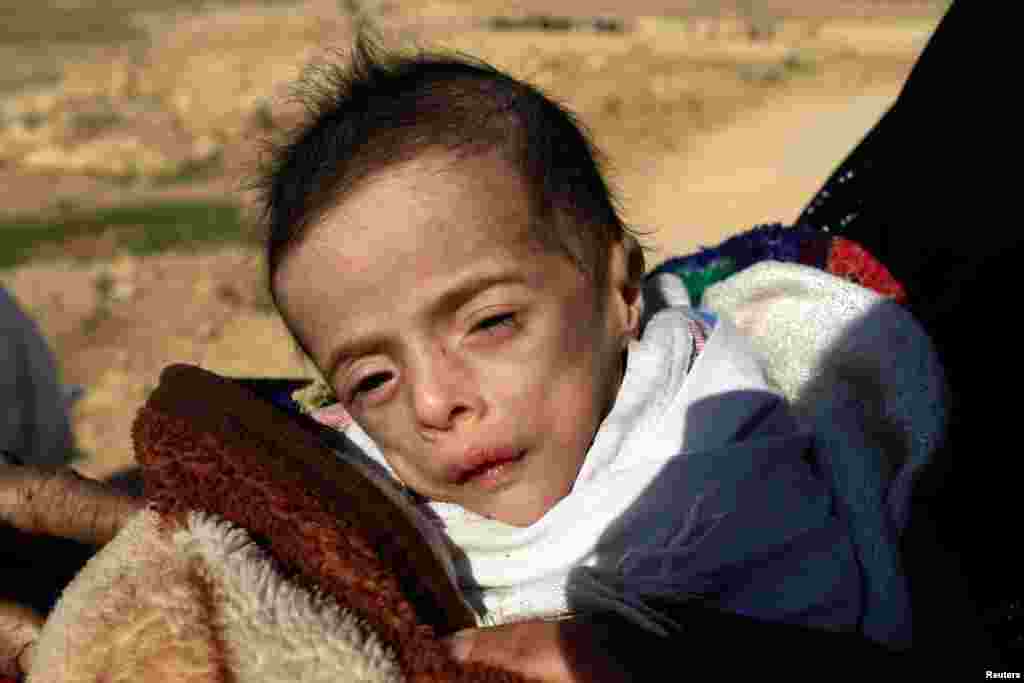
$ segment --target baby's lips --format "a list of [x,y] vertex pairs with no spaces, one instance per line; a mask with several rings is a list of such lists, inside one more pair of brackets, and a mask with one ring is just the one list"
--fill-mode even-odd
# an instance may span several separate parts
[[517,450],[513,448],[502,447],[498,448],[475,450],[463,457],[459,463],[449,466],[448,471],[448,479],[451,484],[463,484],[489,467],[500,465],[519,459],[524,455],[524,451]]
[[341,431],[348,427],[352,423],[352,418],[340,402],[312,411],[312,417],[318,422],[333,429]]

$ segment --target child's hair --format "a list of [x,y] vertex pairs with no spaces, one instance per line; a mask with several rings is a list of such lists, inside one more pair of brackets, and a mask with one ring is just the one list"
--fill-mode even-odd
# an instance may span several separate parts
[[257,187],[261,190],[263,217],[268,234],[266,255],[270,282],[290,246],[299,243],[307,228],[375,173],[435,149],[463,156],[497,151],[525,180],[531,203],[531,229],[540,244],[560,250],[599,285],[606,282],[608,249],[617,241],[625,241],[630,258],[630,275],[638,279],[644,270],[642,249],[633,233],[623,224],[599,167],[598,153],[572,114],[535,89],[474,58],[422,52],[410,57],[386,52],[364,35],[357,41],[348,67],[328,63],[308,72],[300,82],[299,93],[309,117],[286,141],[275,149]]

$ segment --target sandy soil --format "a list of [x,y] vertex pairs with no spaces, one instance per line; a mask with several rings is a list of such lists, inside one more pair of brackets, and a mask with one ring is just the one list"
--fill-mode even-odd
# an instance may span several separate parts
[[[495,32],[480,25],[501,8],[530,9],[524,0],[517,5],[477,2],[421,2],[380,10],[380,23],[391,38],[465,49],[540,84],[578,111],[610,158],[613,183],[619,188],[628,222],[651,232],[654,260],[708,245],[759,222],[791,221],[832,169],[893,100],[938,17],[930,3],[892,2],[866,19],[859,17],[856,2],[804,3],[804,19],[779,21],[773,39],[752,41],[737,22],[658,17],[679,11],[663,0],[634,3],[621,33],[511,31]],[[0,273],[0,279],[38,320],[58,355],[65,380],[87,388],[74,413],[81,471],[104,478],[131,464],[131,418],[168,362],[194,362],[224,374],[247,376],[305,376],[307,370],[266,301],[257,251],[237,247],[202,255],[169,254],[137,259],[117,254],[101,241],[77,246],[94,257],[91,261],[41,261]],[[120,67],[157,101],[174,104],[173,134],[151,144],[167,159],[187,159],[203,140],[213,140],[222,154],[223,168],[212,180],[157,188],[144,184],[112,183],[92,175],[28,168],[21,158],[0,165],[0,185],[6,186],[5,210],[46,210],[60,200],[81,204],[113,204],[146,196],[222,196],[235,190],[255,157],[254,128],[224,122],[245,121],[263,96],[278,94],[303,61],[351,37],[351,24],[337,18],[337,2],[310,0],[304,18],[281,29],[282,20],[248,9],[252,45],[264,46],[265,31],[276,29],[277,42],[262,71],[238,77],[227,55],[251,45],[226,29],[243,21],[230,13],[182,19],[154,41],[153,54],[138,67],[114,54],[92,65],[109,97],[122,97],[106,76]],[[587,18],[607,8],[582,0],[559,3],[559,13]],[[140,117],[123,116],[117,134],[132,134],[147,143]],[[211,64],[221,65],[201,91],[188,90],[187,74],[213,74]],[[233,42],[206,63],[205,45],[222,44],[228,34]],[[64,79],[65,89],[86,81],[84,67]],[[62,140],[62,149],[81,150],[81,142]],[[196,91],[206,95],[203,108],[195,106]],[[215,97],[234,88],[233,101]],[[271,113],[287,119],[287,106]]]
[[835,167],[887,109],[898,93],[898,83],[874,85],[852,95],[787,96],[748,113],[724,129],[696,140],[689,154],[660,159],[645,184],[637,184],[630,203],[632,220],[639,225],[656,226],[655,243],[661,255],[688,253],[701,246],[711,246],[733,232],[761,223],[792,222]]

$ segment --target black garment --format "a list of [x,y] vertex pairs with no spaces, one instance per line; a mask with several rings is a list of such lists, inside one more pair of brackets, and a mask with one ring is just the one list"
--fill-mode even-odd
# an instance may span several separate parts
[[[949,663],[976,663],[975,674],[1024,661],[1024,594],[1016,556],[1018,484],[1013,475],[1015,423],[1021,421],[1013,396],[1024,384],[1021,359],[1013,324],[1017,270],[1024,255],[1024,237],[1010,223],[1011,197],[997,188],[1014,175],[989,164],[1001,146],[1013,145],[1017,129],[996,125],[1003,104],[991,86],[1011,63],[1001,63],[996,53],[1002,16],[988,4],[959,0],[950,8],[913,69],[897,101],[837,170],[801,215],[799,222],[856,240],[883,262],[908,290],[909,307],[932,336],[947,373],[952,403],[949,439],[918,484],[903,553],[913,598],[916,650],[932,652]],[[1003,168],[1011,168],[1015,160],[1008,154]]]
[[[884,263],[908,291],[908,306],[932,337],[947,374],[951,397],[951,422],[947,440],[917,484],[902,551],[913,603],[914,647],[900,656],[851,635],[811,632],[726,614],[692,603],[658,606],[686,628],[664,642],[665,654],[700,653],[704,661],[721,661],[731,674],[736,669],[815,675],[814,662],[824,659],[832,672],[941,673],[941,679],[984,678],[986,671],[1020,671],[1024,658],[1024,594],[1015,551],[1019,534],[1014,501],[1019,495],[1014,465],[1015,388],[1024,387],[1024,369],[1014,331],[1015,273],[1024,261],[1024,241],[1007,210],[1013,197],[1007,186],[1016,173],[990,163],[998,151],[1009,168],[1017,127],[997,124],[1002,111],[1012,108],[991,86],[1010,87],[1009,61],[996,51],[1017,36],[1000,36],[1014,25],[997,5],[958,0],[946,13],[915,66],[896,102],[841,164],[799,217],[799,224],[854,239]],[[648,644],[636,648],[651,656],[657,648]]]

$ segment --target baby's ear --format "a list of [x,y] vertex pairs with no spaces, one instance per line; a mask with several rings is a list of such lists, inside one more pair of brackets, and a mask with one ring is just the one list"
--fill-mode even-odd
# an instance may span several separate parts
[[641,318],[643,311],[642,282],[644,267],[644,260],[642,248],[632,236],[627,234],[621,241],[612,245],[610,257],[609,279],[616,305],[622,307],[624,334],[623,342],[625,346],[630,339],[638,338]]
[[637,287],[641,286],[646,267],[644,250],[642,245],[638,241],[632,234],[627,233],[623,235],[622,244],[625,252],[627,267],[627,275],[630,281],[634,283]]

